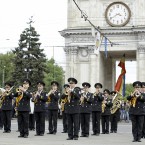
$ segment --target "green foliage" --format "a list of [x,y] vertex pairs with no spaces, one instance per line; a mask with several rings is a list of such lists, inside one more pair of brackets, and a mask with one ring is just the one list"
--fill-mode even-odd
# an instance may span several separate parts
[[132,84],[126,84],[126,94],[124,98],[122,99],[126,101],[126,97],[130,95],[133,90],[133,88]]
[[0,80],[1,84],[0,82],[0,87],[4,87],[4,83],[8,81],[11,81],[12,79],[12,73],[14,69],[14,65],[13,65],[12,61],[14,57],[14,54],[11,52],[6,53],[8,54],[0,54]]
[[51,85],[50,85],[53,80],[54,82],[54,80],[58,82],[59,84],[59,90],[62,90],[62,86],[64,83],[64,79],[63,75],[64,77],[64,72],[62,68],[63,67],[61,67],[56,64],[55,65],[55,60],[52,58],[46,62],[46,69],[48,70],[46,70],[44,82],[46,83],[46,89],[48,92],[51,88]]
[[32,90],[36,89],[36,82],[44,79],[44,73],[46,69],[46,60],[44,52],[43,54],[43,49],[40,49],[41,42],[40,44],[39,40],[39,36],[41,36],[36,32],[35,28],[31,26],[31,21],[30,22],[29,28],[26,28],[22,33],[20,36],[18,47],[13,50],[13,52],[15,56],[14,60],[13,58],[14,66],[13,79],[16,84],[14,85],[21,85],[24,78],[28,78],[31,82],[32,84],[31,89],[32,87]]

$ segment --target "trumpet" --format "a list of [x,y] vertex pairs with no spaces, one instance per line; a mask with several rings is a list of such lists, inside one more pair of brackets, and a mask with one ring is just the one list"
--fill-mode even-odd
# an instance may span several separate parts
[[12,90],[14,86],[13,85],[10,89],[10,90],[4,91],[1,95],[0,101],[0,105],[1,107],[3,103],[7,95],[8,97],[11,93],[11,90]]
[[55,90],[51,89],[47,95],[48,95],[48,97],[47,102],[50,103],[51,101],[51,94],[56,94],[54,93],[58,90]]
[[86,92],[83,92],[80,99],[80,105],[83,105],[85,100],[86,97],[87,99]]
[[36,91],[32,93],[32,101],[36,104],[38,101],[38,96],[37,98],[38,94],[40,97],[40,92],[38,91]]

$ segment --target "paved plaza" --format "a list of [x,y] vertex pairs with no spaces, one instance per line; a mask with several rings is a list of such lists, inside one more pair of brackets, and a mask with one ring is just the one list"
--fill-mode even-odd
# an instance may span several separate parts
[[[0,129],[0,145],[72,145],[76,144],[81,145],[129,145],[134,144],[141,145],[145,144],[145,138],[144,140],[143,138],[141,143],[138,142],[134,143],[132,141],[131,127],[131,123],[125,123],[124,121],[119,123],[118,133],[116,134],[102,134],[99,136],[91,136],[91,134],[89,138],[84,138],[80,137],[79,140],[74,140],[68,141],[66,140],[67,136],[67,134],[61,133],[62,129],[62,124],[60,119],[58,122],[58,131],[56,135],[51,135],[45,134],[49,131],[47,130],[48,126],[48,122],[46,120],[46,131],[44,136],[33,136],[35,135],[35,131],[30,131],[29,134],[29,138],[18,138],[19,132],[16,132],[17,128],[17,122],[15,118],[13,121],[12,119],[12,132],[10,133],[3,133],[2,129],[1,131]],[[90,131],[90,135],[92,132],[93,131]]]

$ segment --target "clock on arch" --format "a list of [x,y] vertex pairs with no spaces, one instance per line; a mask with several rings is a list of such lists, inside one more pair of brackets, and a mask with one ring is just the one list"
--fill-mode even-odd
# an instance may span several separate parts
[[110,4],[107,8],[105,12],[105,16],[107,23],[111,26],[116,27],[120,27],[124,26],[129,22],[131,15],[131,11],[130,9],[125,3],[121,2],[114,2]]

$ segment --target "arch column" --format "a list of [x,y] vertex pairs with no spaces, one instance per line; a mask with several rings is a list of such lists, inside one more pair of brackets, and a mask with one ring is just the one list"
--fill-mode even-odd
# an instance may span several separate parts
[[145,45],[139,45],[137,49],[137,54],[136,52],[137,57],[136,55],[137,65],[137,80],[140,81],[145,82]]

